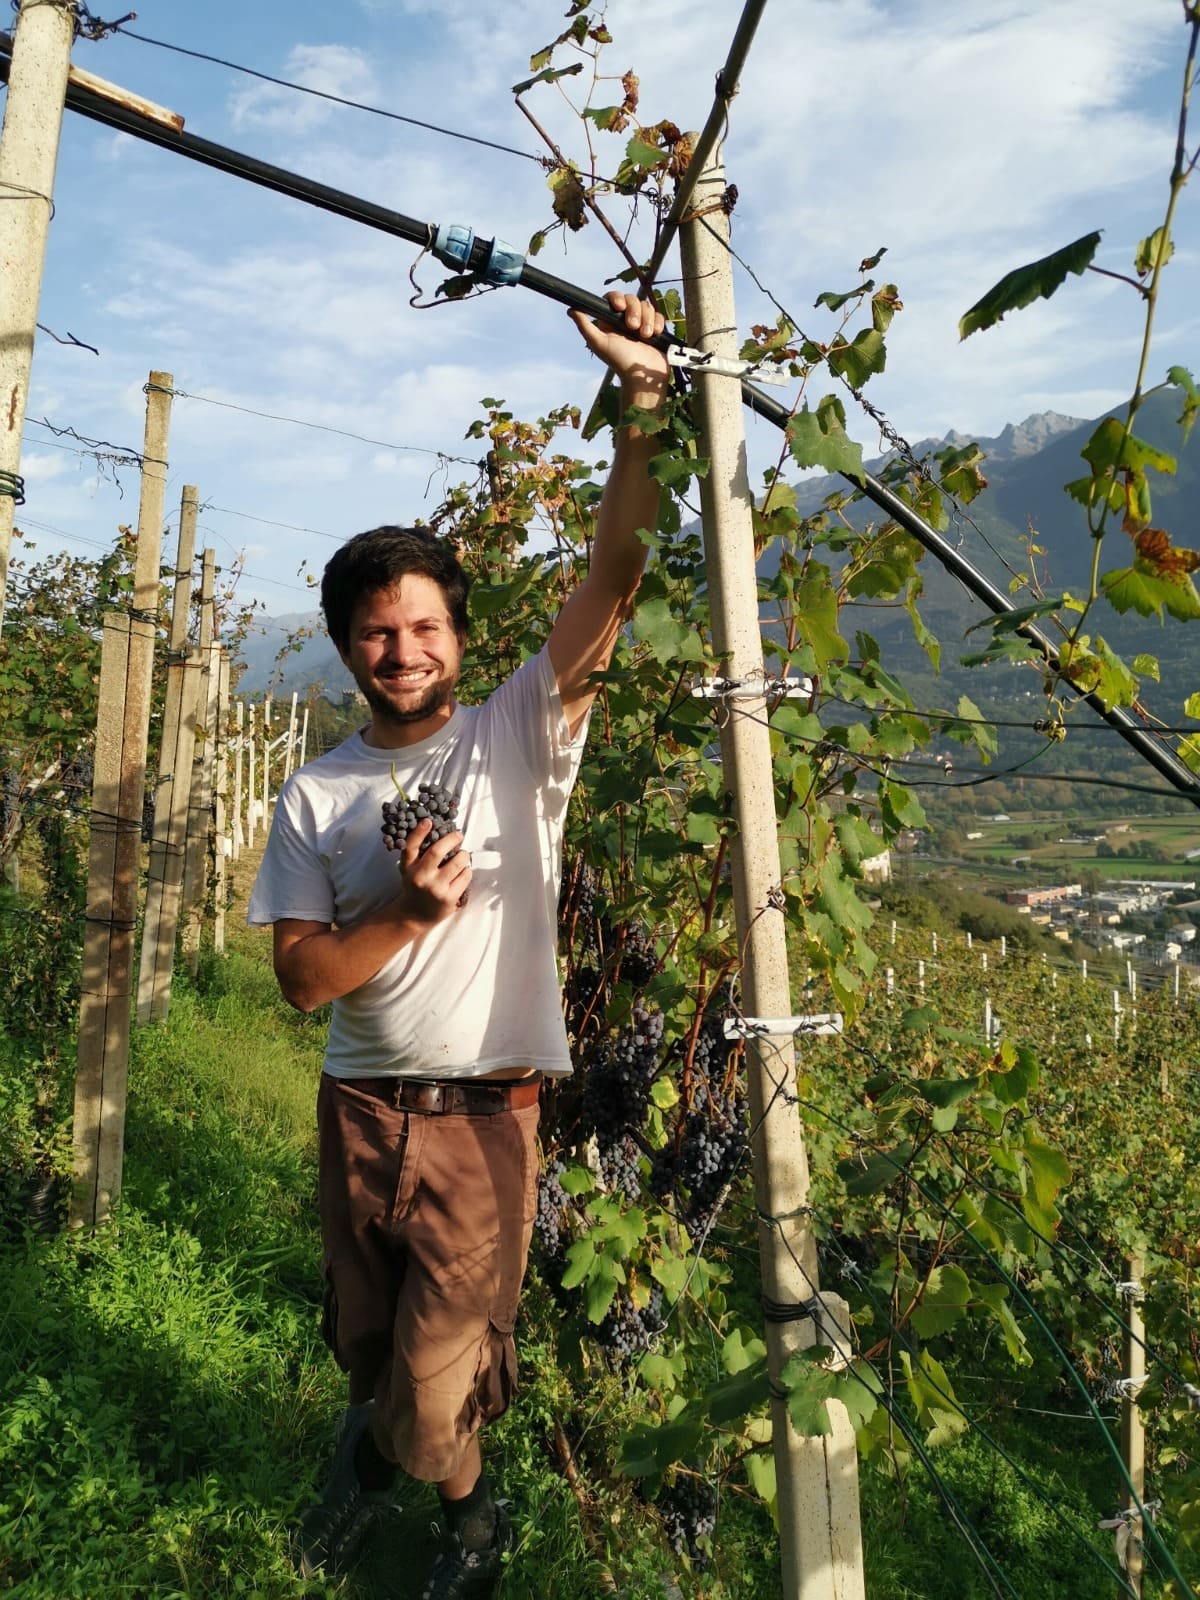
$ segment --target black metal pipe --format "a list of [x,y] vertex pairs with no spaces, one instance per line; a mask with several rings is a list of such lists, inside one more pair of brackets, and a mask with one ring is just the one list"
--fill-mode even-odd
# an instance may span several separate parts
[[[1017,610],[1012,601],[890,489],[868,473],[861,482],[843,473],[846,482],[857,488],[923,544],[940,563],[995,614],[1002,615]],[[1108,707],[1096,693],[1079,690],[1064,677],[1063,681],[1192,802],[1200,807],[1200,780],[1178,757],[1121,707]],[[743,399],[751,410],[780,427],[786,427],[792,413],[777,400],[747,382],[742,384]],[[1050,638],[1032,622],[1018,624],[1014,630],[1046,655],[1047,666],[1056,672],[1061,671],[1059,652]]]
[[[438,225],[421,221],[189,133],[175,131],[70,83],[65,105],[88,118],[208,166],[432,250]],[[868,473],[861,482],[843,473],[844,477],[904,528],[996,615],[1016,610],[1011,601],[900,498]],[[1096,694],[1079,691],[1065,677],[1063,681],[1187,798],[1200,807],[1200,782],[1185,764],[1121,707],[1108,707]],[[610,314],[606,301],[524,261],[517,281],[550,299],[598,318]],[[744,403],[756,414],[785,429],[793,411],[748,382],[742,382]],[[1051,640],[1032,623],[1022,623],[1014,630],[1044,653],[1049,669],[1060,672],[1059,653]],[[475,238],[465,268],[482,273],[487,264],[493,240]],[[665,336],[655,342],[661,346],[674,342]]]

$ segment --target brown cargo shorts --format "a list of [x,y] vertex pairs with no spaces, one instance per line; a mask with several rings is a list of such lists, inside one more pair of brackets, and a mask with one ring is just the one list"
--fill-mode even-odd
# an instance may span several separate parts
[[485,1115],[466,1112],[426,1114],[392,1105],[386,1079],[364,1085],[323,1074],[318,1099],[320,1202],[326,1287],[323,1333],[340,1367],[349,1373],[358,1398],[375,1393],[379,1445],[413,1477],[438,1483],[454,1475],[477,1428],[506,1410],[516,1384],[516,1356],[513,1332],[536,1208],[538,1103]]

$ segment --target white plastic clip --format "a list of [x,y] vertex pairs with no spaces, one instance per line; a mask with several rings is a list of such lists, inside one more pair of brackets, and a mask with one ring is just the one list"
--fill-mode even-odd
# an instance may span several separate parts
[[692,347],[672,344],[666,351],[669,364],[680,369],[742,379],[752,377],[761,382],[784,386],[793,380],[789,374],[780,369],[698,350]]
[[1124,1377],[1117,1379],[1109,1380],[1105,1385],[1106,1398],[1135,1401],[1148,1380],[1144,1375],[1137,1377]]
[[839,1035],[843,1032],[843,1018],[841,1014],[820,1014],[776,1019],[766,1019],[747,1017],[726,1019],[724,1023],[724,1035],[727,1040],[760,1036],[801,1034],[822,1036]]
[[766,678],[746,680],[719,677],[709,680],[698,680],[692,684],[691,693],[693,697],[712,699],[754,699],[811,698],[813,693],[812,679],[805,677],[785,676],[777,678]]

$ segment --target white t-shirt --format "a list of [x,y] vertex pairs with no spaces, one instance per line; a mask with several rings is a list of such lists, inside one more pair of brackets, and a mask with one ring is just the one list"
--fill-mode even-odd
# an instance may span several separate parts
[[358,732],[323,757],[297,770],[282,788],[247,914],[249,924],[267,925],[286,918],[350,926],[398,893],[398,857],[383,847],[381,805],[397,795],[392,776],[412,796],[421,781],[443,784],[461,794],[457,820],[473,859],[468,903],[391,958],[371,980],[334,1002],[324,1071],[345,1078],[394,1074],[428,1078],[467,1078],[509,1066],[530,1066],[556,1076],[571,1072],[556,960],[557,916],[563,824],[586,738],[587,720],[571,738],[548,653],[544,649],[498,688],[481,707],[457,706],[445,726],[418,744],[395,749],[372,749]]

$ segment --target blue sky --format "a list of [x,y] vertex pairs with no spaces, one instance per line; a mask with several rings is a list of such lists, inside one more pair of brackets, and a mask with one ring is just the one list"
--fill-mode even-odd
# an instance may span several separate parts
[[[27,503],[17,518],[41,553],[105,542],[136,512],[136,474],[120,473],[124,493],[86,457],[55,448],[36,418],[121,444],[140,445],[146,372],[164,368],[182,391],[328,425],[409,449],[382,448],[181,398],[173,407],[169,509],[173,520],[182,484],[195,482],[206,505],[199,537],[224,565],[244,556],[240,594],[277,614],[312,608],[305,575],[318,572],[339,537],[382,521],[406,521],[435,505],[443,480],[435,452],[475,456],[464,434],[488,394],[526,416],[593,395],[598,373],[562,310],[519,288],[430,312],[409,307],[414,248],[66,115],[40,321],[98,347],[99,357],[39,338],[26,434]],[[1174,144],[1185,35],[1178,0],[896,0],[776,0],[768,6],[731,112],[725,164],[739,191],[733,243],[765,284],[818,335],[817,293],[853,285],[859,260],[882,246],[905,307],[890,332],[888,368],[869,388],[876,405],[912,440],[956,429],[986,435],[1042,409],[1090,417],[1127,394],[1136,368],[1142,313],[1131,290],[1095,274],[960,345],[956,320],[1003,272],[1099,226],[1104,228],[1098,264],[1127,272],[1137,242],[1161,220]],[[274,0],[139,0],[136,31],[535,153],[543,148],[511,99],[533,53],[564,28],[564,0],[488,9],[462,0],[346,0],[338,7]],[[522,247],[551,216],[544,174],[533,162],[294,94],[119,36],[75,46],[75,63],[183,114],[189,130],[425,220],[463,222]],[[701,127],[742,6],[734,0],[610,0],[604,72],[640,75],[642,120]],[[1150,375],[1175,362],[1200,367],[1198,317],[1189,296],[1200,240],[1195,193],[1184,194]],[[622,263],[595,224],[575,235],[554,234],[538,264],[597,291]],[[528,103],[569,154],[584,155],[579,123],[555,89],[538,89]],[[773,308],[740,271],[736,284],[741,328],[774,318]],[[750,421],[752,461],[764,465],[779,450],[776,430]],[[597,136],[599,165],[614,170],[623,140]],[[417,272],[428,293],[446,273],[427,258]],[[879,441],[866,417],[850,425],[872,455]],[[633,225],[635,249],[648,251],[643,219]],[[600,88],[599,104],[621,99],[617,84]],[[614,196],[608,210],[624,226],[624,203]]]

